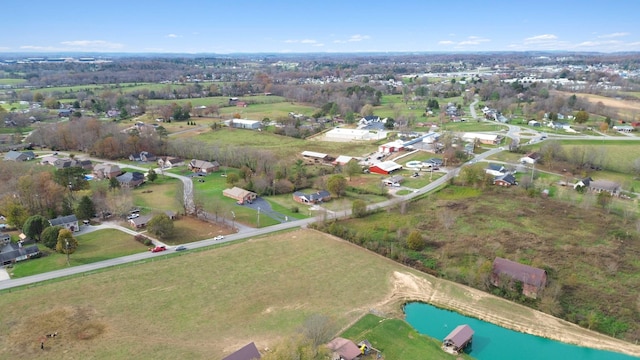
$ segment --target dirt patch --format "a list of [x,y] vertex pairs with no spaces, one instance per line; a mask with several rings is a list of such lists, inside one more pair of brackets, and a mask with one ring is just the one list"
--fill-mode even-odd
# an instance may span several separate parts
[[6,343],[11,345],[10,353],[28,355],[33,356],[44,350],[60,352],[68,350],[76,341],[94,341],[102,337],[108,330],[108,326],[94,309],[87,307],[58,306],[46,312],[21,318],[19,322],[10,323],[9,339]]

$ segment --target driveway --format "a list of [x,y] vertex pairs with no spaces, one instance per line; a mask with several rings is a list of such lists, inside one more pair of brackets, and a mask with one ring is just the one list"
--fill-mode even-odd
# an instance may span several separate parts
[[10,280],[10,277],[5,267],[0,267],[0,281],[9,280]]
[[257,211],[259,210],[261,215],[267,216],[281,223],[285,223],[285,222],[289,221],[288,217],[285,215],[275,211],[272,209],[270,203],[263,199],[258,197],[251,203],[246,203],[243,205],[237,205],[242,206],[249,207]]

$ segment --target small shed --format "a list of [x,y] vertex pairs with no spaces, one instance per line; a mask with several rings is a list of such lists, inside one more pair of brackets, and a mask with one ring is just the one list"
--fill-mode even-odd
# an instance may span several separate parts
[[457,326],[449,335],[448,335],[443,339],[442,349],[447,352],[456,355],[463,352],[465,348],[471,344],[474,332],[467,324]]

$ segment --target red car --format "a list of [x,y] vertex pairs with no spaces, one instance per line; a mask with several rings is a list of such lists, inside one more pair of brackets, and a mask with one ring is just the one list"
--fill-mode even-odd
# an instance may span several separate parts
[[164,251],[166,250],[166,247],[164,246],[156,246],[155,248],[151,248],[150,251],[154,253]]

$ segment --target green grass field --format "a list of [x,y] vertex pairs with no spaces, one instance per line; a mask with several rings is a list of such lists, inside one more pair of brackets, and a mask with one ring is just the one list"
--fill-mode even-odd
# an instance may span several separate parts
[[[77,238],[79,245],[77,251],[70,255],[70,266],[76,266],[129,255],[146,251],[147,247],[133,239],[133,236],[114,229],[100,230],[90,233],[78,236]],[[67,267],[67,258],[65,254],[60,254],[47,248],[40,244],[39,247],[46,255],[41,258],[18,263],[11,269],[12,277],[21,277],[33,275],[60,269]]]
[[382,318],[368,313],[340,335],[343,337],[349,339],[357,343],[365,339],[369,341],[375,349],[380,350],[385,359],[440,359],[444,360],[459,359],[473,359],[468,355],[464,354],[457,356],[446,353],[440,348],[441,342],[437,340],[420,334],[407,323],[403,320],[390,318]]

